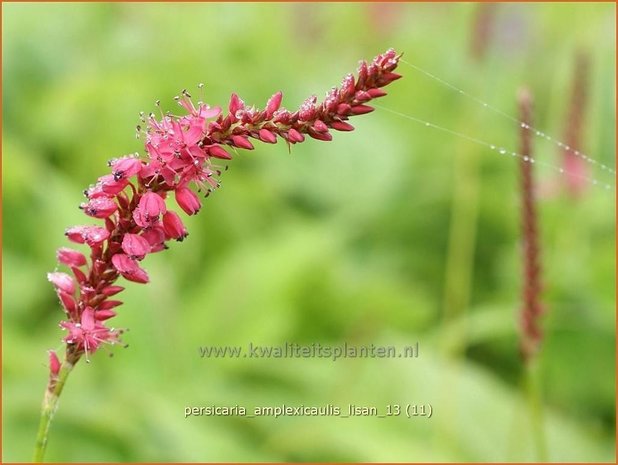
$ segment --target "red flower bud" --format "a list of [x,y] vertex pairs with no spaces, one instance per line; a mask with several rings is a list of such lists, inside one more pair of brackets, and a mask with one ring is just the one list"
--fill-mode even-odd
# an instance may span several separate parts
[[340,115],[346,116],[350,114],[351,110],[351,106],[348,104],[343,103],[337,106],[337,113]]
[[387,94],[385,91],[379,88],[372,88],[366,91],[372,98],[378,98],[384,96],[388,95]]
[[125,157],[115,161],[112,165],[113,169],[112,171],[112,175],[115,181],[128,178],[139,173],[141,169],[142,165],[141,161],[134,157]]
[[94,316],[95,320],[99,321],[103,321],[111,318],[117,315],[116,311],[110,310],[96,310],[94,314]]
[[99,304],[98,309],[101,310],[109,310],[118,306],[122,305],[123,303],[122,301],[112,300],[106,300]]
[[68,266],[72,267],[76,267],[85,265],[87,261],[85,256],[80,252],[66,247],[62,247],[57,250],[57,260],[61,263]]
[[134,282],[143,283],[147,283],[149,280],[147,273],[142,269],[139,266],[135,260],[124,254],[117,254],[112,257],[112,264],[121,275],[126,279]]
[[326,132],[328,131],[328,127],[324,122],[320,120],[316,120],[313,125],[313,129],[317,132]]
[[118,208],[116,203],[111,199],[107,197],[97,197],[92,199],[87,203],[82,203],[80,207],[88,215],[92,217],[101,219],[106,218],[113,214]]
[[54,350],[49,350],[48,352],[49,356],[49,360],[50,376],[53,378],[57,377],[59,373],[61,366],[60,360],[59,359],[57,355]]
[[243,101],[239,98],[237,94],[233,93],[231,96],[229,106],[229,111],[231,115],[235,117],[236,113],[240,110],[245,108],[245,105]]
[[220,146],[218,145],[213,145],[208,147],[208,152],[210,156],[222,159],[232,159],[232,156],[225,150]]
[[300,132],[293,128],[290,128],[288,132],[288,140],[293,143],[302,142],[306,139],[305,138],[304,135],[300,133]]
[[160,251],[164,249],[165,234],[163,230],[160,226],[150,228],[142,233],[140,236],[147,240],[151,247],[150,253],[154,253]]
[[235,146],[244,149],[251,150],[255,148],[252,144],[246,137],[238,135],[233,135],[232,137],[232,141]]
[[266,108],[266,113],[269,118],[273,115],[273,113],[279,109],[282,99],[282,91],[281,93],[280,91],[276,93],[268,100]]
[[124,287],[120,286],[112,285],[104,288],[101,292],[101,294],[102,294],[109,297],[115,295],[124,290]]
[[188,215],[194,215],[200,210],[201,206],[199,199],[195,193],[191,190],[185,187],[180,187],[175,190],[175,197],[178,204]]
[[361,91],[356,92],[355,96],[355,100],[362,103],[362,102],[366,102],[372,99],[371,95],[367,92],[361,90]]
[[69,228],[65,231],[65,235],[72,241],[80,244],[86,243],[90,246],[93,247],[98,245],[104,241],[109,237],[109,232],[104,228],[96,226],[76,226]]
[[128,233],[124,235],[122,243],[122,250],[130,257],[139,260],[143,259],[146,254],[150,252],[150,245],[147,240],[140,236],[136,234],[130,234]]
[[331,123],[331,127],[339,131],[350,131],[354,130],[354,127],[350,124],[346,122],[340,121],[335,121]]
[[360,115],[372,112],[374,111],[374,108],[370,106],[366,105],[356,105],[351,108],[351,113],[355,115]]
[[259,134],[259,138],[264,142],[273,144],[277,142],[276,135],[272,132],[270,130],[266,129],[262,128],[264,129],[260,129]]
[[47,276],[48,280],[54,285],[57,290],[62,291],[68,294],[73,294],[75,291],[75,284],[71,276],[65,273],[61,272],[56,272],[52,273],[48,273]]
[[152,192],[147,192],[143,194],[139,201],[138,208],[146,219],[158,219],[159,215],[165,213],[166,209],[165,202],[161,196],[156,193]]
[[332,139],[332,135],[328,132],[317,132],[313,130],[310,128],[308,133],[312,138],[323,141],[331,141]]
[[186,229],[179,216],[173,211],[167,211],[163,216],[163,228],[167,237],[174,239],[178,241],[183,241],[188,234]]

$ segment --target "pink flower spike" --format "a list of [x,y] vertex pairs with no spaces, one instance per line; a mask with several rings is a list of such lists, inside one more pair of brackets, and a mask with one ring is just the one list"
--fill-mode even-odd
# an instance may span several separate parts
[[131,234],[127,233],[124,237],[122,243],[122,250],[131,258],[139,260],[143,259],[150,250],[150,245],[147,240],[140,236],[135,234]]
[[220,146],[218,145],[212,145],[208,147],[208,152],[210,156],[222,159],[228,159],[226,160],[232,159],[232,156],[225,150]]
[[60,361],[55,351],[53,350],[49,350],[48,352],[49,356],[49,360],[50,376],[53,378],[57,377],[59,373],[61,365]]
[[174,239],[178,241],[183,241],[188,234],[186,229],[179,216],[173,211],[168,210],[163,216],[163,226],[166,236],[170,238]]
[[278,110],[281,104],[282,98],[282,91],[281,93],[280,91],[276,93],[268,100],[266,108],[267,117],[271,117],[274,113],[274,112]]
[[200,211],[201,205],[199,199],[195,193],[191,190],[185,187],[180,187],[175,190],[175,197],[178,204],[188,215],[193,215]]
[[49,281],[55,286],[57,290],[62,291],[68,294],[73,294],[75,291],[75,284],[71,276],[65,273],[61,272],[56,272],[52,273],[48,273],[47,276]]
[[63,264],[72,267],[77,267],[85,265],[87,262],[86,257],[80,252],[66,247],[62,247],[57,250],[56,256],[58,261]]
[[232,141],[233,143],[236,147],[248,150],[252,150],[255,148],[254,147],[250,141],[246,138],[242,136],[237,135],[233,135],[232,137]]
[[259,134],[259,138],[264,142],[273,144],[277,142],[276,135],[272,132],[270,130],[266,129],[262,128],[264,129],[260,129]]
[[128,178],[139,173],[141,169],[142,165],[141,161],[137,158],[133,157],[124,157],[114,162],[112,166],[113,167],[112,174],[114,180],[117,181]]
[[92,199],[88,203],[84,203],[79,207],[83,209],[86,214],[92,217],[102,219],[106,218],[110,216],[116,211],[118,207],[116,203],[111,199],[107,197],[97,197]]

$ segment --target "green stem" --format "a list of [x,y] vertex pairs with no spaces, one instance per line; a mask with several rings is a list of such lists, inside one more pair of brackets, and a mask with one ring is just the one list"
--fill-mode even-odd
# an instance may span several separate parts
[[66,380],[74,365],[66,361],[62,365],[56,379],[51,380],[45,392],[41,413],[41,416],[36,441],[34,453],[33,462],[38,463],[42,462],[44,457],[50,425],[53,418],[54,414],[57,409],[60,395],[64,387]]
[[545,463],[549,461],[545,434],[543,408],[541,396],[540,376],[540,372],[537,360],[534,358],[526,363],[525,368],[525,381],[527,394],[528,398],[530,418],[532,433],[534,439],[536,452],[536,460],[540,463]]

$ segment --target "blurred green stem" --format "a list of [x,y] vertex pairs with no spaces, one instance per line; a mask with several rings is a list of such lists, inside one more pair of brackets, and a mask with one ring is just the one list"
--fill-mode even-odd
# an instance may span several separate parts
[[66,380],[74,365],[66,361],[61,366],[57,377],[51,380],[45,392],[44,398],[42,406],[41,415],[34,453],[33,462],[38,463],[43,461],[46,448],[49,430],[52,419],[57,408],[60,395],[64,387]]
[[534,357],[526,363],[524,375],[529,407],[530,421],[533,436],[535,444],[536,456],[536,460],[540,463],[548,462],[548,454],[545,434],[543,408],[541,397],[541,388],[539,363],[536,357]]
[[479,171],[478,151],[469,151],[462,148],[456,155],[452,210],[447,255],[444,300],[444,322],[449,323],[458,320],[464,322],[454,334],[449,346],[449,352],[455,356],[460,355],[465,348],[466,342],[466,332],[464,315],[469,303],[471,283],[473,274],[474,255],[476,242],[476,232],[478,213]]

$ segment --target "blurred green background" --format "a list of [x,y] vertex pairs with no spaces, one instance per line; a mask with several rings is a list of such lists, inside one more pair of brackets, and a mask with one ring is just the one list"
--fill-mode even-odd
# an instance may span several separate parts
[[[124,337],[130,348],[97,353],[89,365],[81,362],[68,381],[51,432],[47,459],[61,461],[536,461],[518,349],[521,273],[517,162],[460,138],[442,134],[379,109],[353,121],[358,131],[336,134],[332,143],[309,140],[289,152],[282,142],[237,156],[224,176],[222,189],[207,200],[201,214],[186,220],[191,236],[165,253],[149,256],[144,263],[153,281],[147,286],[128,284],[115,325],[131,329]],[[467,4],[3,4],[3,410],[3,461],[30,461],[47,372],[45,350],[59,347],[61,310],[44,274],[55,267],[55,249],[66,244],[63,232],[66,226],[87,222],[77,208],[84,188],[107,171],[107,159],[142,149],[134,134],[139,111],[153,111],[155,98],[174,111],[173,95],[204,81],[207,102],[226,106],[230,92],[237,92],[250,104],[262,105],[276,89],[284,92],[284,105],[293,110],[312,92],[321,96],[357,64],[392,46],[405,53],[406,60],[433,72],[508,113],[516,114],[516,89],[527,84],[534,94],[536,125],[562,138],[568,114],[576,53],[586,53],[591,62],[582,151],[614,167],[615,125],[615,6],[611,4],[502,4],[491,7]],[[545,333],[540,360],[549,459],[571,461],[614,461],[615,449],[615,194],[590,185],[578,199],[566,194],[556,171],[536,165],[542,197],[539,203],[544,277]],[[403,79],[391,85],[380,104],[516,151],[517,126],[402,64]],[[414,360],[211,360],[198,358],[199,345],[281,344],[285,342],[405,345],[419,341],[421,356]],[[183,418],[184,406],[221,405],[283,405],[432,403],[432,419],[378,418]],[[562,157],[554,144],[535,139],[536,158],[559,168]],[[588,174],[615,185],[611,177],[597,169]]]

